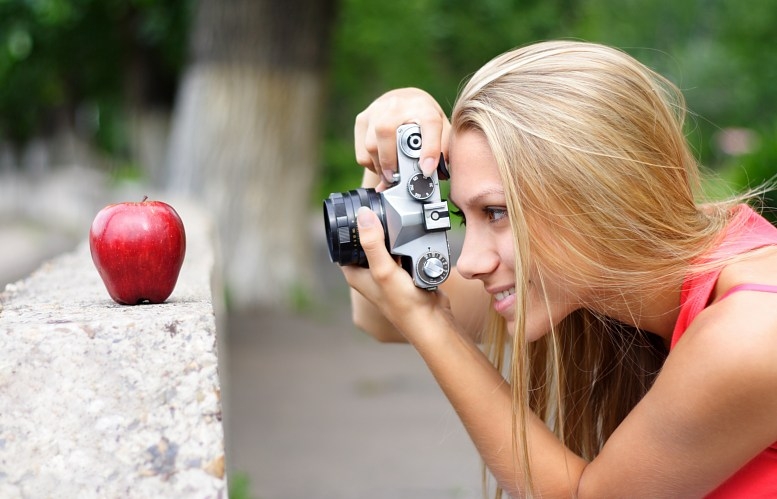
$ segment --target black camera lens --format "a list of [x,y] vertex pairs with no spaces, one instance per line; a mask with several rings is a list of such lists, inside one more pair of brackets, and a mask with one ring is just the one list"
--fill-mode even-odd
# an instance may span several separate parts
[[343,265],[357,265],[363,267],[368,267],[366,256],[360,244],[357,227],[356,213],[361,206],[367,207],[377,214],[384,228],[384,240],[388,241],[385,217],[380,194],[373,189],[358,188],[344,193],[332,193],[323,203],[324,218],[327,242],[331,261]]

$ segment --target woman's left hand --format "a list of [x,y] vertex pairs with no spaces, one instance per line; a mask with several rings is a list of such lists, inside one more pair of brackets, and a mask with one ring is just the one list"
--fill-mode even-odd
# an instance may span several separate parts
[[410,275],[401,268],[386,248],[383,228],[377,215],[367,208],[363,207],[357,211],[357,219],[360,243],[370,264],[368,269],[352,266],[344,266],[342,270],[349,285],[355,289],[380,310],[383,315],[404,335],[409,342],[414,343],[421,339],[423,335],[432,333],[436,319],[443,321],[446,326],[452,325],[453,321],[448,298],[443,292],[422,290],[415,286]]

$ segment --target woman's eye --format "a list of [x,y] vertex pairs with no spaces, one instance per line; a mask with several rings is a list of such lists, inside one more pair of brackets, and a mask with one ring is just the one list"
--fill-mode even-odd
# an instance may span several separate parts
[[496,207],[485,207],[484,211],[490,223],[491,222],[497,222],[507,217],[508,213],[506,208]]

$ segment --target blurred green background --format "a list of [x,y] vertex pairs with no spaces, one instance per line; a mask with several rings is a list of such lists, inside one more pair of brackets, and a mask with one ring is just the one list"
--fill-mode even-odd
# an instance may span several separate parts
[[[343,190],[359,180],[352,153],[352,126],[354,115],[380,93],[398,86],[420,86],[434,94],[448,111],[461,81],[494,55],[518,45],[550,38],[577,38],[621,47],[672,79],[684,90],[692,113],[688,133],[704,163],[722,172],[739,186],[773,176],[777,159],[777,2],[744,2],[737,0],[481,0],[397,0],[390,2],[343,0],[338,3],[332,42],[328,99],[322,147],[322,172],[311,203],[333,190]],[[0,0],[0,139],[19,148],[31,138],[48,133],[62,121],[71,121],[101,150],[119,160],[113,164],[132,168],[126,132],[128,107],[138,105],[173,108],[176,85],[187,56],[187,36],[193,8],[193,0]]]
[[[119,185],[126,180],[164,189],[181,189],[211,211],[219,226],[225,273],[225,295],[231,308],[284,304],[302,308],[317,294],[313,264],[314,241],[321,243],[320,202],[330,193],[356,187],[362,174],[353,157],[354,116],[382,93],[395,87],[416,86],[428,90],[448,112],[464,79],[497,54],[535,41],[558,38],[590,40],[620,47],[669,78],[684,91],[690,111],[686,133],[700,160],[724,181],[714,187],[728,191],[757,185],[777,174],[777,0],[746,2],[738,0],[495,0],[396,0],[389,2],[363,0],[0,0],[0,174],[35,169],[38,179],[50,178],[61,163],[86,163]],[[62,143],[85,154],[57,157]],[[270,214],[277,205],[283,207],[283,219]],[[283,230],[315,225],[317,231]],[[777,199],[766,195],[765,205],[775,207]],[[41,157],[49,158],[47,168],[37,167]]]
[[[693,116],[689,119],[688,136],[704,163],[721,172],[738,187],[770,177],[777,171],[777,85],[777,1],[747,2],[732,0],[549,0],[522,1],[486,0],[479,2],[434,0],[385,2],[354,0],[344,2],[334,48],[332,108],[341,112],[330,112],[326,144],[327,172],[323,192],[352,182],[350,127],[354,113],[366,106],[373,97],[391,87],[419,86],[430,91],[448,111],[461,81],[494,55],[516,46],[544,39],[571,38],[600,42],[620,47],[668,77],[683,90]],[[360,75],[348,70],[353,66],[361,68]]]
[[[301,38],[290,26],[315,31],[315,22],[328,24],[322,39],[324,56],[302,44],[302,56],[315,52],[320,61],[299,60],[289,65],[324,75],[323,107],[283,117],[293,122],[321,121],[315,138],[316,168],[302,215],[273,216],[278,224],[306,228],[308,211],[320,232],[320,202],[331,192],[354,188],[362,175],[353,158],[354,116],[380,94],[395,87],[418,86],[428,90],[449,112],[462,81],[495,55],[517,46],[546,39],[567,38],[606,43],[623,49],[668,77],[684,91],[690,111],[686,134],[701,160],[735,189],[758,184],[777,174],[777,0],[445,0],[0,0],[0,229],[26,216],[50,231],[64,225],[50,214],[66,212],[68,198],[52,198],[53,189],[41,191],[51,207],[43,216],[7,204],[21,182],[2,191],[9,179],[27,175],[39,183],[49,177],[59,186],[56,155],[47,170],[28,159],[33,146],[65,134],[90,147],[91,168],[99,170],[116,184],[126,180],[155,185],[166,175],[148,166],[136,143],[138,123],[163,142],[180,99],[182,85],[197,55],[192,39],[203,22],[218,21],[211,30],[200,30],[200,68],[214,56],[233,53],[229,40],[263,28],[233,25],[224,11],[245,9],[250,2],[262,3],[283,36],[275,44]],[[358,442],[382,434],[368,425],[354,424],[364,418],[364,396],[351,420],[321,421],[317,397],[308,397],[311,378],[324,398],[342,392],[343,377],[329,378],[314,369],[323,364],[349,370],[359,386],[372,385],[374,364],[359,372],[351,362],[354,350],[344,349],[348,362],[336,356],[323,328],[332,314],[348,316],[346,287],[333,267],[326,267],[336,280],[317,294],[305,286],[310,274],[283,275],[272,281],[266,277],[276,269],[298,269],[305,260],[283,249],[324,245],[322,236],[277,241],[284,232],[269,223],[253,229],[276,245],[257,251],[267,242],[258,237],[242,246],[248,251],[228,251],[232,234],[245,235],[245,226],[259,218],[249,214],[233,232],[223,231],[224,264],[237,263],[236,272],[266,286],[297,309],[309,309],[312,297],[339,309],[318,314],[301,336],[289,333],[300,324],[277,321],[278,337],[291,342],[288,359],[296,359],[302,345],[312,344],[322,364],[293,361],[280,373],[256,372],[278,352],[260,341],[268,328],[265,314],[249,315],[240,322],[230,315],[230,341],[238,342],[230,366],[241,406],[230,407],[235,435],[231,456],[233,497],[249,496],[249,482],[256,486],[284,479],[278,454],[288,440],[299,454],[311,455],[318,465],[366,461],[349,446],[316,449],[317,439],[299,443],[309,429]],[[392,446],[397,439],[386,425],[393,422],[404,435],[408,425],[395,412],[408,404],[393,403],[392,385],[413,386],[417,379],[396,374],[385,397],[373,397],[384,419],[375,424]],[[314,16],[313,23],[281,18],[300,14],[318,2],[333,10],[333,16]],[[298,183],[302,172],[271,172],[276,185],[257,177],[255,185],[272,189],[284,182]],[[96,184],[78,169],[72,197],[88,198]],[[273,420],[273,406],[293,407],[293,414],[311,415],[292,428],[284,417]],[[211,169],[208,175],[221,175],[230,159],[195,151]],[[95,205],[76,213],[75,239],[84,239]],[[226,188],[228,205],[248,186],[241,171]],[[238,157],[245,169],[272,169],[273,149],[268,160]],[[290,71],[284,60],[262,54],[259,74],[267,61],[281,73]],[[201,47],[215,33],[227,41],[209,52]],[[277,379],[289,385],[280,401],[271,384]],[[276,305],[276,301],[254,294],[243,302]],[[266,267],[249,268],[247,260],[263,260],[257,256],[270,254]],[[32,188],[17,194],[19,204],[32,204]],[[389,358],[388,362],[400,372],[417,359],[410,357],[406,365]],[[421,432],[440,425],[436,411]],[[398,458],[415,468],[397,445]],[[226,125],[246,123],[231,114]],[[295,478],[306,467],[289,465]],[[248,204],[265,193],[251,190]],[[194,197],[206,205],[209,198],[200,191]],[[235,286],[225,292],[235,304]],[[260,441],[260,459],[250,446]],[[277,466],[262,470],[259,466],[278,460]],[[766,198],[768,205],[777,207],[777,198]],[[255,130],[243,131],[253,142]],[[199,8],[207,3],[209,9],[204,16]],[[285,198],[283,208],[297,201]],[[213,177],[198,183],[211,186]],[[301,372],[296,385],[289,379]],[[285,278],[286,289],[275,285]]]

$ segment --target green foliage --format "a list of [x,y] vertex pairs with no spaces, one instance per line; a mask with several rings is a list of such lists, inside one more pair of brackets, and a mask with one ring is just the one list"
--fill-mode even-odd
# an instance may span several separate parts
[[[777,1],[710,0],[686,2],[671,0],[397,0],[386,2],[370,0],[340,0],[331,53],[330,91],[322,151],[325,164],[314,196],[316,204],[329,193],[356,186],[362,173],[353,160],[353,123],[356,114],[382,93],[395,87],[416,86],[428,90],[449,112],[462,81],[493,56],[511,48],[544,39],[571,38],[600,42],[623,48],[677,83],[684,91],[692,113],[687,132],[702,161],[717,169],[726,157],[717,150],[713,138],[723,127],[749,127],[762,137],[762,149],[773,143],[773,118],[777,113],[777,36]],[[0,0],[0,139],[20,145],[34,135],[44,135],[64,123],[90,135],[105,151],[127,160],[127,110],[134,106],[171,105],[178,78],[185,59],[193,0]],[[759,162],[757,154],[745,164]]]
[[324,152],[325,164],[319,196],[358,184],[361,173],[353,159],[353,123],[355,115],[383,92],[401,86],[420,86],[436,96],[445,110],[450,110],[461,82],[491,57],[511,48],[544,39],[573,38],[619,46],[674,81],[684,90],[692,114],[688,124],[688,136],[704,162],[718,169],[719,154],[712,139],[719,129],[733,126],[753,128],[761,134],[777,111],[777,51],[770,49],[777,46],[777,0],[753,3],[736,0],[707,0],[703,2],[679,2],[672,0],[484,0],[476,3],[464,0],[398,0],[391,2],[374,2],[370,0],[343,0],[333,48],[332,92],[327,122],[327,134]]
[[312,311],[315,305],[315,300],[311,292],[310,287],[303,283],[296,283],[291,286],[288,293],[289,295],[287,302],[296,313],[303,313]]
[[229,487],[228,497],[232,499],[251,499],[250,486],[250,481],[248,475],[242,472],[239,472],[232,474],[228,477]]
[[[773,185],[777,179],[777,120],[774,120],[769,128],[763,128],[763,133],[759,138],[757,146],[753,151],[740,157],[731,159],[722,174],[734,190],[740,191],[760,188],[765,185]],[[777,223],[777,190],[770,190],[762,196],[763,205],[768,208],[764,213],[773,223]]]
[[515,46],[550,36],[554,28],[571,23],[574,16],[576,2],[572,0],[536,0],[517,2],[498,0],[469,1],[463,0],[398,0],[390,2],[374,2],[370,0],[342,0],[332,53],[332,84],[327,121],[324,174],[317,196],[358,184],[361,174],[353,159],[353,124],[355,115],[380,94],[393,88],[412,86],[423,88],[436,97],[445,111],[450,111],[463,78],[475,71],[492,57]]
[[[154,85],[174,88],[178,71],[183,64],[190,0],[0,0],[0,137],[20,145],[33,136],[47,133],[65,123],[87,133],[95,134],[97,141],[109,152],[121,154],[127,135],[118,123],[128,102],[139,101],[149,94],[149,89],[138,88],[139,73],[153,74]],[[84,110],[92,111],[93,120],[83,120]]]
[[130,162],[121,162],[112,168],[110,178],[111,183],[114,185],[119,185],[125,183],[132,183],[137,184],[142,183],[145,179],[143,169],[137,164]]

